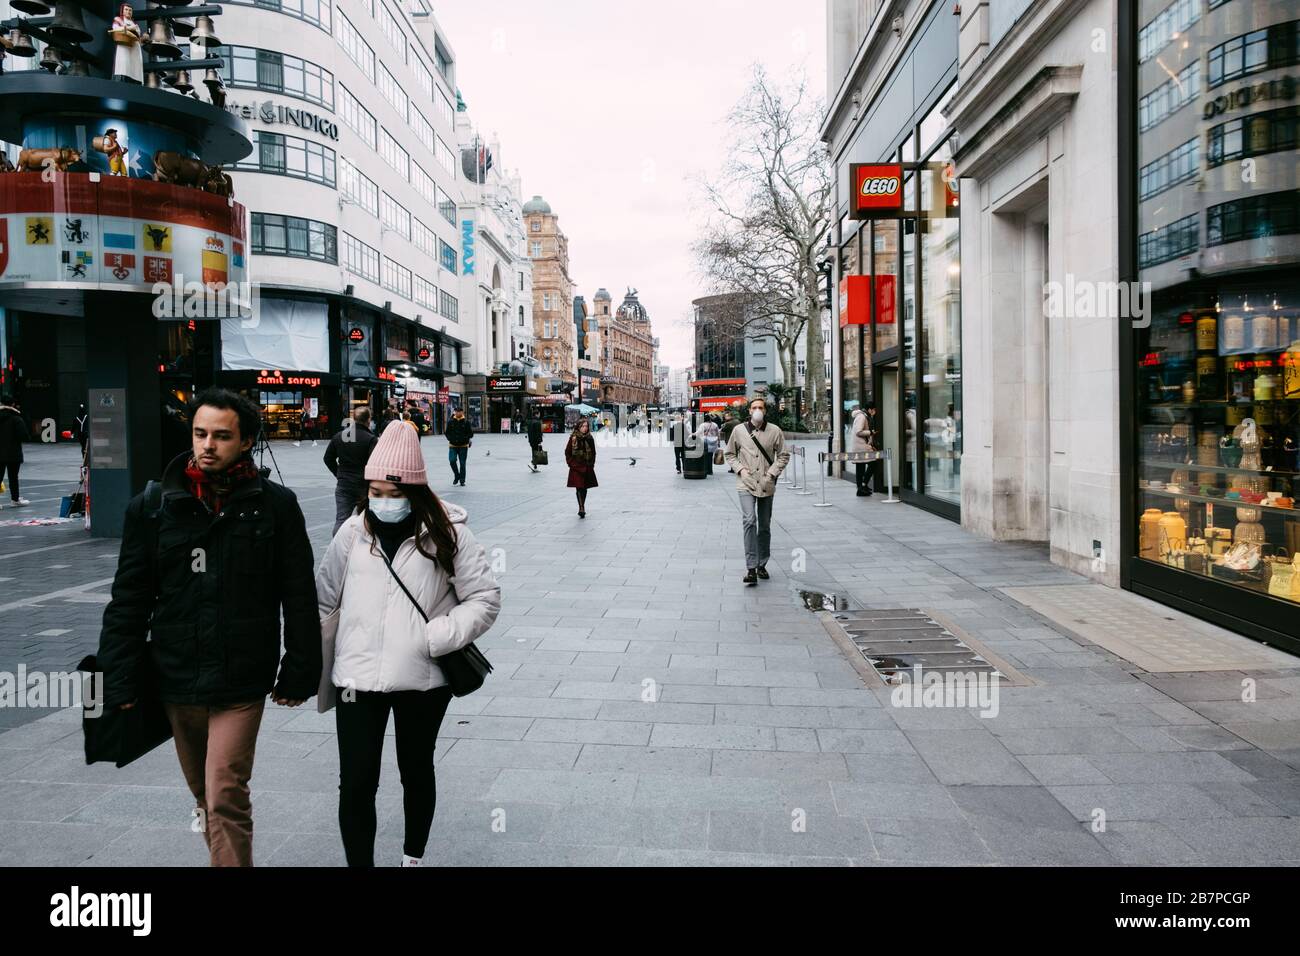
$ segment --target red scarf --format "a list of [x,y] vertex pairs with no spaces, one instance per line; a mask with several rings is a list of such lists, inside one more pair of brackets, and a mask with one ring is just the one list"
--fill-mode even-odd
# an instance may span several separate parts
[[208,474],[198,467],[195,457],[191,456],[185,468],[185,475],[189,485],[190,492],[201,501],[214,513],[219,513],[232,491],[239,485],[259,477],[260,472],[250,457],[242,457],[225,471],[217,474]]

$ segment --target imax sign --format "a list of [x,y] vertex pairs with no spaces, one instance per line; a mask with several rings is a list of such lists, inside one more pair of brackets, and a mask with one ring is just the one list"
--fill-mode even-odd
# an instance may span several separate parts
[[463,275],[468,276],[475,274],[475,229],[473,220],[462,220],[462,251]]

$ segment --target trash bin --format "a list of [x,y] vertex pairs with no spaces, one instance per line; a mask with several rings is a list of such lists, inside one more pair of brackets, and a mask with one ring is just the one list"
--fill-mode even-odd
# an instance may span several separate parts
[[683,476],[688,479],[700,479],[708,477],[711,460],[707,455],[702,442],[693,448],[687,447],[683,458]]

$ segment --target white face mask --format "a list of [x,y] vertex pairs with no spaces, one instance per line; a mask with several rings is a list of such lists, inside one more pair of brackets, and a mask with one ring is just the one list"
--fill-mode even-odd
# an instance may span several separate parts
[[751,413],[751,420],[753,424],[757,426],[762,424],[765,416],[763,411],[755,409]]
[[411,510],[410,500],[406,498],[368,498],[368,508],[377,520],[387,523],[394,523],[399,522],[408,516]]

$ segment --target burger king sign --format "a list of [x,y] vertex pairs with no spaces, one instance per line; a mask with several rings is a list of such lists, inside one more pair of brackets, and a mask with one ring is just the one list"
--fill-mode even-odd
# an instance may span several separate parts
[[903,210],[903,181],[901,164],[850,164],[850,176],[854,189],[854,197],[851,209],[851,217],[856,219],[889,218],[899,217]]

